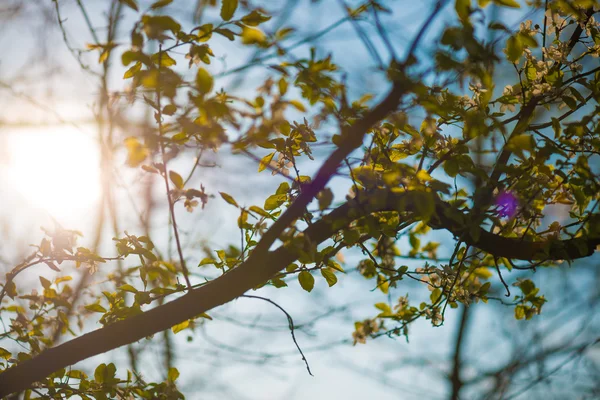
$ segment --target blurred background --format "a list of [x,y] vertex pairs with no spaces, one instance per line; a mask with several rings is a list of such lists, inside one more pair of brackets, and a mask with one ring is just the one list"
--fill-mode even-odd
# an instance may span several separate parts
[[[121,373],[131,368],[150,380],[162,380],[169,365],[180,369],[179,387],[189,399],[453,399],[488,399],[600,399],[600,332],[600,272],[598,256],[537,271],[513,271],[504,275],[509,284],[526,276],[541,286],[548,301],[541,315],[529,320],[515,321],[513,308],[503,305],[504,287],[493,277],[494,301],[447,311],[444,326],[432,327],[430,321],[420,320],[410,326],[409,340],[383,337],[353,346],[354,322],[374,316],[373,304],[386,298],[356,270],[361,252],[342,252],[346,273],[331,290],[321,279],[309,295],[296,284],[282,290],[265,287],[256,292],[277,302],[295,319],[297,341],[306,355],[314,376],[309,376],[289,334],[286,316],[270,304],[244,297],[209,313],[213,319],[176,334],[169,332],[85,361],[77,367],[84,369],[105,362],[114,362]],[[51,230],[58,226],[84,233],[79,242],[105,256],[116,255],[112,238],[125,232],[140,235],[148,233],[166,258],[176,257],[163,183],[155,175],[127,167],[123,139],[157,129],[151,114],[141,102],[126,102],[127,88],[120,54],[129,47],[130,30],[139,15],[115,0],[0,0],[0,267],[5,273],[19,263],[43,237],[41,227]],[[388,89],[380,65],[390,62],[390,54],[377,31],[384,27],[398,54],[403,54],[409,41],[432,9],[434,1],[383,1],[394,13],[369,14],[357,21],[348,19],[346,5],[356,6],[359,2],[324,0],[240,0],[241,9],[261,6],[274,18],[263,28],[270,33],[285,25],[296,28],[289,41],[294,58],[307,58],[312,47],[319,54],[330,54],[341,69],[353,101],[368,93],[379,99]],[[197,161],[191,185],[218,197],[190,213],[180,206],[177,210],[186,259],[196,282],[215,276],[215,272],[194,266],[211,251],[238,244],[237,214],[217,196],[219,191],[230,193],[241,205],[262,205],[265,195],[285,179],[265,173],[257,174],[258,163],[254,158],[234,155],[226,147],[218,152],[195,154],[192,149],[177,156],[169,165],[184,172]],[[274,50],[253,50],[218,37],[210,42],[216,57],[208,68],[216,78],[215,88],[224,88],[228,93],[251,96],[269,73],[269,61],[262,59]],[[106,279],[118,266],[107,262],[93,275],[64,262],[59,273],[41,265],[19,276],[19,285],[39,285],[38,276],[70,275],[90,291],[106,290]],[[175,17],[186,29],[218,19],[218,8],[203,0],[177,0],[161,11]],[[455,17],[452,1],[423,40],[417,54],[427,68],[427,57],[437,47],[436,37]],[[543,20],[543,12],[491,8],[479,18],[499,20],[512,29],[525,19]],[[315,162],[298,165],[303,175],[310,175],[333,148],[329,143],[336,126],[324,124],[318,128],[319,141],[315,148]],[[414,301],[430,296],[421,283],[404,280],[393,296],[408,294]],[[431,237],[441,243],[436,260],[427,261],[439,264],[449,257],[454,245],[451,235],[434,232]],[[87,51],[86,44],[112,41],[118,44],[106,62],[98,64],[98,53]],[[512,65],[496,69],[497,89],[516,82]],[[337,199],[342,200],[352,183],[338,178],[331,183]],[[426,262],[401,255],[401,263],[417,269]],[[553,220],[567,220],[568,212],[558,207],[552,211]],[[177,61],[182,74],[193,74],[182,54]],[[400,237],[398,243],[402,254],[408,253],[408,238]],[[100,328],[100,324],[87,321],[81,326],[84,331]],[[498,53],[507,38],[498,33]],[[141,0],[139,9],[146,9],[152,2]],[[297,111],[295,119],[314,117]]]

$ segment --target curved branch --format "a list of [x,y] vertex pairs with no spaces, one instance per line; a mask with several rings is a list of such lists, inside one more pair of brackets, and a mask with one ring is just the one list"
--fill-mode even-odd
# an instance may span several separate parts
[[[33,382],[41,380],[55,371],[91,357],[150,336],[239,297],[249,290],[263,284],[299,257],[296,250],[282,245],[277,250],[267,253],[262,257],[251,257],[237,268],[175,300],[130,318],[112,324],[45,351],[35,357],[7,370],[0,374],[0,397],[28,388]],[[464,242],[497,256],[522,260],[580,258],[593,254],[595,247],[600,244],[600,237],[530,242],[515,238],[502,237],[479,228],[470,227],[465,214],[453,208],[432,193],[418,192],[408,192],[396,193],[383,189],[360,196],[363,201],[352,200],[345,203],[320,220],[314,223],[302,233],[313,243],[322,243],[339,230],[368,213],[383,211],[398,211],[407,218],[414,218],[424,194],[435,197],[435,211],[428,223],[433,229],[445,229],[462,238]]]

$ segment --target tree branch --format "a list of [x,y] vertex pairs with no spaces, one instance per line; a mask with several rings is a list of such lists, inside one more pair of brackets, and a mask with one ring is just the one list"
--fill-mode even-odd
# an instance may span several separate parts
[[[0,376],[0,397],[28,388],[33,382],[41,380],[55,371],[88,358],[145,338],[228,302],[242,295],[249,290],[263,284],[299,257],[297,251],[284,245],[262,257],[251,257],[237,268],[175,300],[130,318],[112,324],[45,351],[37,356],[3,372]],[[428,223],[433,229],[447,229],[468,244],[500,257],[525,260],[544,259],[550,260],[583,258],[593,254],[595,247],[600,244],[600,237],[581,237],[576,239],[529,242],[516,238],[503,237],[478,228],[470,227],[463,213],[437,198],[435,212]],[[360,196],[362,202],[353,199],[334,210],[322,219],[314,223],[302,233],[313,243],[322,243],[339,230],[368,213],[380,211],[397,211],[412,219],[424,192],[408,192],[396,193],[383,189]]]

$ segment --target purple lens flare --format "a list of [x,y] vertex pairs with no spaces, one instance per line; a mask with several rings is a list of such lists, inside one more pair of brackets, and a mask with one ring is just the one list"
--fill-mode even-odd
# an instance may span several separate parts
[[517,212],[519,204],[517,197],[510,191],[502,191],[496,198],[495,203],[498,207],[498,212],[500,216],[512,218]]

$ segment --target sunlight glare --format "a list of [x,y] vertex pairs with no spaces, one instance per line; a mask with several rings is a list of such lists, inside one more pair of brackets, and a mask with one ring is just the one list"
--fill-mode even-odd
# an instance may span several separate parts
[[12,134],[8,140],[9,160],[8,178],[15,191],[22,196],[29,206],[38,207],[45,210],[54,218],[60,219],[77,215],[85,215],[96,203],[101,191],[100,185],[99,150],[93,137],[68,126],[57,126],[46,128],[36,128]]

